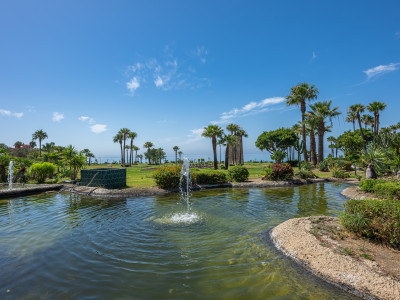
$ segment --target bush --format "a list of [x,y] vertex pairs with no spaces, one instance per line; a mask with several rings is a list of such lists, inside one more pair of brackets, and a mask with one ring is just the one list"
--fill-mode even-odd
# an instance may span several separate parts
[[265,170],[266,172],[266,179],[277,181],[280,180],[289,180],[293,179],[293,169],[291,165],[289,164],[272,164],[269,168]]
[[373,193],[375,190],[375,185],[378,183],[385,182],[384,180],[370,179],[363,179],[360,183],[359,185],[361,190],[367,192]]
[[165,189],[174,188],[178,188],[179,186],[180,180],[181,166],[179,165],[174,165],[176,166],[162,167],[160,168],[155,171],[152,176],[153,176],[157,185],[158,186]]
[[400,201],[396,200],[386,200],[382,201],[374,200],[349,200],[345,205],[345,209],[341,216],[341,222],[346,229],[350,231],[369,238],[392,245],[399,248],[400,244]]
[[193,181],[197,184],[215,184],[226,183],[227,181],[227,177],[225,173],[221,171],[215,170],[208,170],[206,171],[193,172],[192,174],[193,178]]
[[289,160],[285,162],[289,164],[294,168],[295,167],[298,167],[298,161],[296,160]]
[[315,168],[314,167],[310,162],[303,162],[301,165],[301,169],[308,170],[306,171],[310,171]]
[[342,171],[337,170],[333,172],[333,177],[336,178],[342,179],[349,178],[350,178],[350,174],[346,173]]
[[343,162],[342,169],[346,171],[351,171],[353,170],[352,163],[353,162],[349,161],[344,160]]
[[400,182],[379,182],[374,185],[374,194],[381,197],[388,199],[400,199]]
[[319,171],[324,172],[328,172],[329,170],[328,166],[328,162],[324,160],[324,161],[319,162],[318,167]]
[[242,182],[247,181],[249,176],[249,172],[248,169],[243,166],[239,166],[239,165],[229,169],[228,173],[231,180],[231,181],[238,182]]
[[35,180],[36,178],[37,183],[44,183],[46,179],[47,178],[51,178],[55,172],[56,171],[56,167],[54,164],[46,162],[42,162],[44,163],[36,163],[31,166],[31,170],[32,176]]
[[295,173],[296,176],[302,179],[314,178],[316,177],[314,173],[311,171],[304,170],[300,170]]

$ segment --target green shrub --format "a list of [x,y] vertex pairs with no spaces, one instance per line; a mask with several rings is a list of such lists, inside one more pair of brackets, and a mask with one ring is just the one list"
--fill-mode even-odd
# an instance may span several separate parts
[[162,167],[160,168],[155,171],[152,176],[155,180],[156,184],[161,188],[167,189],[172,188],[178,188],[179,186],[180,180],[181,166],[179,165],[174,165],[176,166]]
[[360,183],[359,185],[361,190],[367,192],[373,193],[375,190],[375,185],[378,183],[386,182],[384,180],[370,179],[363,179]]
[[44,163],[36,163],[31,166],[31,170],[32,176],[35,180],[36,178],[37,183],[44,183],[46,179],[47,178],[51,178],[55,172],[56,171],[56,167],[54,164],[46,162],[42,162]]
[[309,171],[301,169],[301,170],[298,171],[294,174],[298,177],[302,179],[315,178],[315,174],[311,171]]
[[313,170],[314,168],[314,166],[309,162],[303,162],[301,165],[301,169],[303,169],[309,171]]
[[343,162],[342,169],[345,171],[351,171],[353,170],[352,163],[351,161],[344,160]]
[[266,179],[277,181],[282,180],[289,180],[293,179],[293,169],[291,165],[289,164],[272,164],[269,168],[265,169],[266,175]]
[[369,238],[392,245],[399,248],[400,244],[400,201],[396,200],[386,200],[382,201],[374,200],[349,200],[345,205],[345,209],[341,216],[341,222],[346,229],[350,231]]
[[239,166],[239,165],[229,169],[229,171],[228,172],[230,180],[236,182],[242,182],[247,181],[249,176],[249,172],[248,169],[243,166]]
[[319,171],[324,172],[325,172],[329,171],[328,164],[328,162],[324,160],[324,161],[319,162],[318,167]]
[[217,184],[226,183],[227,181],[227,177],[225,173],[221,171],[215,170],[208,170],[204,171],[194,172],[192,174],[194,183],[199,184]]
[[374,185],[374,194],[378,196],[382,197],[386,199],[400,199],[400,182],[379,182]]
[[349,178],[350,178],[350,174],[344,172],[339,170],[337,170],[333,172],[333,177],[336,178],[342,179]]

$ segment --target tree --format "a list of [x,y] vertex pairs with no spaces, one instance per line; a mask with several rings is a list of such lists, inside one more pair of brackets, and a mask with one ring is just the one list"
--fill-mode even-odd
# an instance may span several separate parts
[[181,155],[182,157],[183,152],[181,151],[178,152],[179,158],[179,160],[182,160]]
[[204,137],[206,137],[211,138],[212,142],[213,153],[214,159],[214,169],[218,169],[218,162],[216,149],[217,143],[217,137],[220,138],[223,134],[223,130],[220,126],[216,125],[210,125],[206,127],[205,126],[202,135]]
[[31,148],[35,148],[37,145],[35,141],[31,141],[30,143],[29,141],[29,144]]
[[238,143],[237,141],[238,149],[237,148],[238,156],[238,163],[240,164],[244,164],[243,144],[243,137],[247,138],[248,136],[247,132],[241,128],[240,127],[238,131],[237,129],[236,135],[238,138]]
[[177,165],[177,153],[179,149],[179,147],[178,146],[174,146],[173,149],[175,153],[175,162]]
[[364,141],[364,148],[366,151],[366,146],[364,134],[363,129],[361,123],[361,112],[362,114],[365,110],[365,106],[361,104],[354,104],[348,108],[348,110],[356,114],[356,117],[358,121],[360,130],[361,136]]
[[14,143],[14,148],[18,149],[22,147],[23,145],[24,144],[20,141],[18,141]]
[[135,152],[135,158],[134,162],[137,163],[137,156],[138,158],[137,152],[138,150],[139,152],[140,148],[134,145],[132,145],[133,152],[134,150]]
[[377,101],[374,101],[367,106],[368,111],[373,113],[374,115],[374,130],[373,130],[375,137],[378,133],[379,131],[379,127],[380,119],[379,121],[380,115],[380,111],[383,111],[387,106],[385,103]]
[[[304,120],[305,122],[306,105],[306,101],[309,100],[309,101],[317,99],[319,92],[315,86],[308,83],[301,83],[291,88],[290,94],[286,98],[286,104],[289,106],[294,106],[292,105],[299,106],[299,104],[301,108],[302,120],[302,133],[304,146],[306,150],[306,130]],[[307,152],[305,149],[304,153],[304,159],[307,163],[308,159]]]
[[41,157],[41,144],[42,140],[43,140],[49,137],[48,136],[47,133],[42,130],[38,130],[34,132],[32,136],[32,140],[39,140],[39,157]]
[[331,108],[332,100],[329,101],[324,101],[318,102],[309,106],[312,110],[311,113],[316,119],[318,123],[318,163],[324,160],[324,135],[327,130],[327,127],[324,120],[328,119],[332,125],[332,119],[342,113],[338,111],[339,107]]
[[[127,149],[125,148],[126,144],[126,140],[131,131],[127,128],[124,128],[120,129],[119,133],[122,135],[123,145],[122,149]],[[125,167],[125,156],[124,154],[121,156],[122,160],[122,166]]]
[[120,144],[121,158],[121,163],[122,163],[124,155],[123,142],[123,135],[119,132],[113,137],[113,141],[114,143],[118,143]]
[[147,155],[148,159],[148,163],[151,164],[151,160],[150,151],[153,146],[153,143],[149,142],[146,142],[143,147],[148,149],[147,151],[148,157]]
[[374,130],[374,117],[368,114],[365,114],[361,116],[361,122],[364,124],[365,128],[366,130],[367,128],[367,126],[371,126],[372,130]]
[[315,166],[317,165],[316,144],[315,134],[318,128],[318,121],[316,117],[312,114],[308,113],[305,120],[306,124],[306,131],[309,133],[310,137],[310,158],[311,164]]
[[355,122],[357,118],[357,117],[356,113],[352,112],[353,111],[348,111],[347,114],[347,116],[345,120],[346,122],[354,124],[353,125],[353,131],[355,131]]
[[365,142],[370,143],[373,139],[373,135],[371,130],[364,131],[365,141],[361,135],[360,130],[357,129],[356,131],[347,131],[337,137],[337,147],[343,151],[345,157],[351,157],[360,156],[362,149],[364,149]]
[[237,141],[237,137],[231,134],[229,135],[225,135],[224,137],[224,141],[226,145],[225,154],[225,169],[228,170],[229,166],[229,154],[231,147],[233,150],[233,146],[236,145]]
[[[237,146],[236,144],[231,146],[232,151],[230,151],[230,157],[229,161],[233,164],[236,164],[237,162],[237,155],[236,150]],[[237,133],[240,128],[239,125],[235,124],[232,123],[232,124],[227,125],[226,128],[230,133],[231,135],[236,136],[237,136]],[[235,140],[238,142],[238,139]]]
[[42,150],[48,152],[48,153],[52,152],[55,146],[55,143],[53,142],[49,142],[51,143],[47,143],[43,145]]
[[89,167],[91,164],[91,158],[94,158],[94,156],[89,149],[86,148],[81,151],[81,152],[86,158],[86,159],[88,158],[89,160],[89,165],[88,163]]
[[335,137],[331,136],[330,135],[327,139],[328,143],[329,141],[330,143],[329,149],[330,148],[332,152],[332,157],[334,157],[334,151],[335,145],[337,141]]
[[133,165],[132,164],[133,154],[134,149],[135,150],[133,146],[133,140],[137,137],[137,133],[132,131],[126,136],[129,138],[130,138],[130,149],[129,166]]
[[76,154],[77,156],[77,152],[74,146],[70,145],[69,146],[65,148],[66,149],[62,152],[63,158],[63,159],[69,166],[69,170],[70,178],[73,179],[74,179],[74,175],[72,171],[73,165],[73,159]]
[[221,149],[224,144],[225,146],[225,142],[223,137],[219,138],[217,141],[217,145],[219,145],[220,151],[220,164],[222,164],[221,151],[223,150]]
[[284,151],[290,146],[294,146],[298,138],[295,132],[290,128],[283,128],[283,127],[276,130],[268,131],[263,132],[257,139],[255,143],[256,147],[260,149],[261,151],[264,150],[268,151],[272,156],[275,151],[279,150]]

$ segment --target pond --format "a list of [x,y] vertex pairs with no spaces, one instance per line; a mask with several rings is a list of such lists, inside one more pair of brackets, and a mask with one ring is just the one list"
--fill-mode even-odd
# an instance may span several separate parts
[[312,276],[274,249],[267,235],[271,228],[290,218],[314,215],[325,215],[336,216],[342,210],[345,199],[339,192],[350,185],[342,184],[323,183],[295,187],[256,189],[219,189],[194,192],[192,196],[192,210],[199,218],[190,223],[174,223],[171,219],[174,214],[186,211],[186,204],[179,200],[179,195],[151,196],[136,198],[104,200],[63,193],[49,193],[0,201],[0,298],[18,299],[57,298],[96,298],[119,299],[125,298],[146,299],[193,299],[354,299],[354,297],[338,290]]

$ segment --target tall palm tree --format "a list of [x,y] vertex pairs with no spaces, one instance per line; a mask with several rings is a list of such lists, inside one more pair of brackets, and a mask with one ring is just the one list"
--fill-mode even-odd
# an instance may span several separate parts
[[367,128],[367,126],[371,126],[373,132],[374,130],[374,124],[375,120],[374,117],[368,114],[364,114],[364,116],[363,114],[361,118],[362,124],[363,122],[366,130]]
[[[123,128],[118,132],[122,135],[123,143],[123,149],[127,149],[125,148],[126,144],[126,140],[130,132],[131,131],[127,128]],[[125,155],[122,155],[123,160],[122,161],[122,166],[125,167]]]
[[312,110],[311,112],[315,117],[318,123],[318,163],[324,160],[324,135],[328,128],[325,123],[325,120],[328,118],[332,125],[332,119],[342,113],[338,111],[339,107],[331,108],[332,100],[328,101],[324,101],[318,102],[309,106]]
[[42,140],[43,140],[49,137],[48,136],[47,133],[42,130],[38,130],[34,132],[32,136],[32,140],[39,140],[39,157],[41,157],[41,144]]
[[174,146],[173,149],[175,153],[175,162],[177,165],[177,153],[179,149],[179,147],[178,146]]
[[384,103],[379,101],[374,101],[367,106],[368,111],[373,113],[374,115],[374,133],[375,137],[378,133],[379,131],[379,123],[380,123],[379,119],[380,115],[380,111],[383,111],[387,106],[388,105]]
[[130,138],[130,154],[129,161],[129,165],[130,167],[132,163],[132,159],[133,157],[132,152],[134,151],[133,144],[133,140],[137,137],[137,133],[132,131],[127,135],[127,138]]
[[305,121],[306,125],[306,130],[310,137],[310,160],[312,165],[316,166],[317,164],[316,143],[315,134],[318,128],[318,123],[319,125],[318,119],[312,113],[308,113],[307,112]]
[[247,132],[241,128],[238,128],[240,129],[236,131],[236,136],[238,137],[238,141],[237,144],[239,148],[237,152],[239,152],[238,155],[238,163],[240,164],[244,164],[243,144],[243,137],[247,138],[248,136]]
[[210,125],[206,127],[205,126],[202,135],[202,136],[206,137],[211,138],[212,142],[213,151],[214,159],[214,169],[218,169],[218,162],[216,149],[217,141],[217,137],[221,137],[223,133],[223,129],[220,126],[216,125]]
[[91,163],[91,158],[95,157],[94,156],[89,149],[86,148],[81,151],[81,152],[85,157],[89,159],[89,162],[88,164],[90,167]]
[[355,131],[355,122],[357,118],[357,114],[355,112],[349,111],[347,112],[347,116],[345,120],[346,122],[354,124],[353,125],[353,131]]
[[148,163],[151,164],[150,151],[153,146],[153,143],[149,142],[146,142],[143,147],[149,149],[147,150],[148,154]]
[[224,144],[225,146],[225,142],[223,137],[219,138],[217,141],[217,145],[219,145],[220,151],[220,164],[222,164],[222,160],[221,155],[222,149],[221,149]]
[[[301,108],[302,120],[302,136],[305,148],[307,150],[306,143],[306,130],[304,120],[305,122],[306,105],[306,101],[309,100],[309,101],[317,99],[319,92],[315,85],[311,85],[308,83],[301,83],[291,88],[290,94],[286,98],[286,104],[289,106],[294,106],[292,105],[299,106],[299,104]],[[308,161],[307,151],[305,149],[304,154],[304,161]]]
[[233,150],[233,146],[237,143],[237,137],[233,135],[229,134],[231,135],[225,135],[224,137],[224,141],[226,145],[225,154],[225,169],[227,170],[229,167],[229,154],[231,147]]
[[121,133],[119,132],[113,137],[113,141],[114,143],[118,143],[120,144],[121,158],[121,163],[122,163],[124,155],[123,144],[123,137]]
[[135,156],[134,163],[138,162],[137,161],[137,156],[138,158],[137,151],[141,150],[140,149],[140,148],[134,145],[132,145],[133,152],[134,150],[135,152]]
[[366,149],[366,145],[364,135],[363,129],[361,123],[361,112],[362,114],[365,110],[365,106],[361,104],[354,104],[348,108],[348,110],[356,114],[356,117],[358,121],[361,135],[364,143],[364,149]]
[[332,153],[332,157],[334,157],[334,148],[336,147],[334,147],[337,141],[337,139],[335,137],[331,136],[330,135],[327,139],[328,142],[330,142],[330,146],[329,146],[331,149]]
[[181,157],[183,153],[184,152],[180,151],[178,152],[179,158],[180,161],[181,159]]
[[[236,136],[239,129],[240,129],[239,125],[235,124],[232,123],[232,124],[227,125],[226,128],[230,133],[232,135]],[[237,145],[233,145],[231,146],[232,150],[230,153],[230,161],[235,164],[237,163],[237,150],[236,152]],[[238,141],[238,139],[235,140]]]

